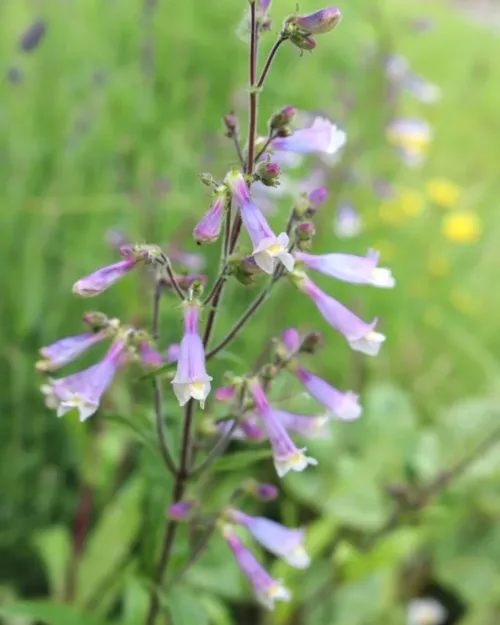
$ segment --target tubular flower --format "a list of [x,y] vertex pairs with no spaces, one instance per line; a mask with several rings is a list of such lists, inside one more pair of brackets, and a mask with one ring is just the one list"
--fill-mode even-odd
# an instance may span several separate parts
[[328,417],[324,415],[320,416],[313,416],[294,413],[284,410],[274,409],[274,413],[276,417],[281,423],[287,431],[296,433],[303,436],[310,437],[319,436],[323,433],[324,428],[328,421]]
[[131,255],[117,262],[99,269],[77,281],[73,286],[73,293],[83,297],[92,297],[98,295],[108,288],[133,269],[139,261]]
[[359,396],[350,391],[346,392],[342,392],[335,388],[319,377],[313,374],[301,366],[297,366],[294,371],[297,377],[304,385],[310,394],[318,401],[325,406],[331,415],[343,420],[355,420],[361,415],[362,409],[358,402]]
[[73,361],[93,345],[105,339],[109,334],[104,331],[96,333],[87,333],[63,338],[40,350],[40,354],[44,358],[36,364],[37,370],[45,372],[54,371]]
[[240,208],[240,215],[252,241],[253,247],[253,255],[256,263],[265,273],[272,274],[275,267],[275,258],[279,259],[288,271],[293,271],[294,259],[288,251],[289,239],[288,235],[284,232],[276,236],[262,213],[252,200],[243,176],[240,172],[235,171],[227,175],[226,181],[231,190],[233,199]]
[[125,340],[117,339],[100,362],[84,370],[57,380],[51,379],[48,384],[41,387],[42,392],[46,395],[46,406],[57,410],[57,416],[62,416],[74,408],[79,411],[79,417],[82,422],[95,413],[99,407],[101,397],[113,381],[119,367],[123,364],[126,346]]
[[294,253],[295,259],[303,263],[306,267],[320,272],[346,282],[361,284],[369,284],[373,286],[384,288],[391,288],[395,286],[395,281],[389,269],[385,268],[378,268],[379,253],[370,249],[365,257],[347,254],[337,253],[319,255],[315,255],[299,251]]
[[291,529],[273,521],[263,517],[255,517],[235,509],[229,509],[226,513],[231,521],[244,527],[250,532],[254,539],[262,545],[267,550],[273,554],[283,559],[292,566],[300,569],[307,568],[310,563],[310,559],[304,548],[303,544],[305,536],[305,532],[301,529]]
[[316,153],[331,155],[335,154],[346,143],[346,134],[331,122],[325,118],[317,117],[309,128],[298,129],[287,137],[278,137],[271,142],[271,146],[274,150],[283,151],[289,151],[303,154]]
[[205,364],[205,355],[202,340],[198,332],[199,308],[195,302],[184,302],[184,335],[180,344],[176,374],[172,382],[174,392],[181,406],[183,406],[192,398],[199,401],[203,409],[205,401],[210,392],[212,377],[207,374]]
[[216,241],[220,235],[222,220],[225,211],[226,197],[225,191],[216,196],[214,201],[208,210],[195,227],[193,231],[194,240],[198,243],[211,243]]
[[225,525],[222,531],[222,535],[233,553],[239,568],[247,578],[251,584],[256,597],[260,604],[268,609],[272,610],[276,601],[289,601],[291,597],[289,590],[284,587],[281,581],[273,579],[257,560],[253,554],[238,537],[230,525]]
[[156,368],[160,366],[165,363],[165,361],[162,355],[154,349],[151,346],[148,341],[145,340],[140,343],[139,350],[139,356],[141,364],[145,367],[150,368]]
[[274,413],[262,389],[256,380],[252,380],[249,384],[249,389],[255,402],[255,406],[254,411],[260,416],[265,428],[272,447],[273,457],[274,463],[278,476],[282,477],[291,470],[298,471],[303,471],[309,465],[317,465],[316,459],[305,456],[305,448],[301,449],[297,448],[289,436],[285,428],[277,418]]
[[310,35],[315,35],[327,33],[337,26],[341,19],[341,13],[339,9],[334,7],[328,7],[303,16],[295,16],[291,18],[293,24],[297,26],[303,34]]
[[374,356],[378,354],[382,343],[385,339],[385,336],[374,331],[378,319],[368,323],[364,322],[345,306],[325,293],[309,278],[305,274],[294,274],[294,282],[298,288],[311,297],[324,319],[335,329],[344,335],[353,350]]
[[299,348],[301,344],[302,340],[300,335],[297,329],[291,327],[284,330],[282,334],[282,338],[283,342],[291,354],[295,353]]

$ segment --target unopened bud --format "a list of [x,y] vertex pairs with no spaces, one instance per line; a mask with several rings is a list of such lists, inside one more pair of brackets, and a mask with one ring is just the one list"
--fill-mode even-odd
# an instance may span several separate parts
[[301,33],[305,35],[315,35],[327,33],[334,29],[341,20],[341,13],[339,9],[335,7],[327,7],[306,15],[300,16],[297,15],[291,16],[285,20],[285,24],[296,28]]
[[30,25],[21,36],[19,42],[19,48],[24,52],[31,52],[37,47],[44,37],[46,30],[46,24],[43,19],[39,18]]
[[300,250],[308,249],[316,232],[314,224],[311,222],[302,222],[296,226],[295,231],[298,246]]
[[297,47],[303,50],[312,51],[316,46],[316,42],[313,37],[306,35],[298,35],[298,34],[290,37],[290,41]]
[[228,274],[233,276],[241,283],[247,286],[255,284],[255,276],[263,272],[261,268],[257,265],[253,256],[241,257],[235,255],[229,258],[228,263]]
[[83,320],[92,330],[96,332],[105,328],[108,326],[109,320],[106,314],[99,312],[88,312],[83,315]]
[[244,482],[242,486],[242,491],[254,497],[260,501],[266,502],[271,501],[277,498],[279,493],[278,489],[275,485],[271,484],[263,483],[259,483],[253,479],[249,479]]
[[267,161],[262,161],[257,164],[256,170],[256,174],[261,182],[266,186],[271,187],[275,187],[279,186],[279,178],[281,171],[279,165],[275,163]]
[[263,380],[267,380],[268,381],[273,380],[277,376],[279,372],[279,368],[277,366],[270,364],[268,364],[261,368],[260,372],[260,376]]
[[289,125],[294,118],[297,112],[294,106],[289,105],[284,107],[277,112],[270,118],[269,123],[269,127],[271,131],[275,131]]
[[196,502],[193,500],[185,500],[174,503],[167,508],[167,516],[171,519],[177,521],[185,521],[191,518],[196,505]]
[[238,119],[234,112],[231,112],[223,117],[223,120],[226,127],[228,138],[233,137],[238,131],[239,124],[238,123]]
[[215,183],[213,176],[209,173],[202,173],[200,174],[199,175],[200,181],[205,185],[210,187],[214,185]]
[[324,347],[325,343],[324,335],[319,332],[311,332],[305,336],[301,343],[299,351],[303,353],[314,354],[323,347]]
[[316,211],[319,206],[325,202],[328,196],[328,190],[324,187],[319,187],[310,192],[308,196],[309,204],[308,210],[306,212],[306,216],[311,217]]

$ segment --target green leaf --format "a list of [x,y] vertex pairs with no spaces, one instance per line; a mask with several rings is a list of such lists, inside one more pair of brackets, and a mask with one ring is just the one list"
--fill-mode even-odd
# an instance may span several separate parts
[[0,606],[0,616],[5,618],[16,617],[23,617],[32,618],[42,622],[46,625],[105,625],[104,621],[95,616],[70,605],[47,601],[39,600],[41,601],[20,602],[5,606]]
[[133,479],[125,486],[121,490],[103,512],[101,520],[88,539],[85,550],[78,569],[77,597],[76,602],[80,605],[84,605],[115,571],[120,568],[121,562],[127,554],[138,529],[140,521],[140,511],[141,485],[139,479]]
[[172,625],[208,625],[209,621],[207,612],[199,597],[194,591],[183,588],[177,588],[162,596],[162,601],[170,614]]
[[147,613],[149,602],[149,598],[150,594],[145,585],[136,579],[130,579],[126,582],[123,600],[123,620],[122,625],[136,625],[144,621]]
[[222,457],[216,460],[212,465],[212,470],[221,472],[224,471],[229,471],[246,467],[259,461],[265,459],[270,458],[272,454],[270,449],[265,449],[263,450],[253,450],[238,452],[231,455]]
[[46,568],[49,581],[49,585],[51,594],[54,598],[59,599],[63,598],[67,569],[67,565],[70,555],[71,548],[69,531],[66,528],[56,526],[42,531],[35,535],[34,542],[36,548],[41,556]]

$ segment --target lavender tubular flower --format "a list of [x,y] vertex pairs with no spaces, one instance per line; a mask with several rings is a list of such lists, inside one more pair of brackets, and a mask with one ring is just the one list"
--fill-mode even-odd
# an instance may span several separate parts
[[50,380],[48,384],[41,387],[42,393],[46,395],[46,403],[49,408],[57,409],[57,416],[62,416],[74,408],[78,409],[80,421],[84,421],[95,413],[99,407],[101,397],[112,382],[119,368],[123,364],[126,345],[122,339],[117,339],[100,362],[86,369],[63,378]]
[[272,149],[282,151],[289,151],[302,154],[317,153],[332,155],[336,153],[346,143],[346,134],[325,118],[317,117],[309,128],[305,128],[297,130],[288,137],[279,137],[273,140],[270,145]]
[[294,254],[296,260],[302,262],[307,268],[312,269],[346,282],[361,284],[369,284],[373,286],[384,288],[391,288],[395,286],[395,281],[389,269],[385,268],[378,268],[379,253],[373,250],[369,250],[366,257],[337,253],[318,255],[311,254],[300,251],[296,251]]
[[362,409],[358,402],[359,396],[350,391],[346,392],[342,392],[335,388],[319,377],[300,366],[295,367],[295,373],[298,379],[304,384],[311,396],[325,406],[331,415],[340,419],[349,421],[357,419],[362,414]]
[[184,307],[184,335],[180,344],[176,374],[172,382],[174,392],[181,406],[183,406],[192,398],[199,401],[202,409],[210,392],[212,377],[207,374],[205,364],[205,355],[202,341],[198,332],[199,306],[193,302],[185,302]]
[[233,554],[240,569],[247,578],[252,586],[254,592],[259,603],[268,609],[272,610],[276,601],[289,601],[291,597],[290,592],[283,585],[281,581],[273,579],[257,560],[253,554],[238,537],[230,525],[226,525],[223,529],[222,534]]
[[337,26],[341,19],[341,13],[339,9],[334,7],[328,7],[303,16],[296,16],[291,18],[294,24],[299,28],[302,33],[309,35],[314,35],[323,34],[329,32]]
[[108,336],[107,332],[103,331],[98,333],[87,333],[63,338],[40,350],[40,354],[44,358],[36,364],[37,370],[46,372],[50,371],[54,371],[73,361],[92,346],[106,338]]
[[99,269],[77,281],[73,286],[73,293],[83,297],[92,297],[98,295],[108,288],[133,269],[136,265],[137,261],[132,255],[122,260]]
[[377,321],[376,319],[370,323],[364,322],[351,311],[339,302],[325,293],[311,280],[304,274],[296,274],[294,280],[297,287],[312,298],[323,318],[334,328],[344,335],[353,350],[374,356],[378,354],[382,343],[385,339],[385,336],[374,331]]
[[300,449],[296,447],[284,427],[276,417],[262,389],[256,380],[252,380],[249,384],[249,390],[255,402],[255,406],[254,410],[261,418],[271,444],[273,455],[274,464],[279,478],[284,477],[290,470],[297,471],[303,471],[309,465],[317,465],[317,460],[313,458],[305,456],[305,448]]
[[209,209],[195,227],[193,231],[193,235],[195,240],[198,244],[215,242],[218,238],[220,234],[223,216],[224,216],[226,199],[225,192],[217,196]]
[[296,433],[302,436],[310,437],[321,436],[328,421],[328,416],[313,416],[294,413],[274,408],[273,410],[276,418],[280,421],[287,431]]
[[293,271],[294,261],[292,255],[288,252],[289,238],[287,234],[283,232],[276,236],[262,213],[252,201],[244,178],[240,172],[234,171],[227,176],[226,181],[231,190],[233,199],[240,208],[241,219],[250,236],[254,248],[253,255],[256,263],[265,273],[272,274],[275,267],[275,258],[279,259],[288,271]]
[[310,564],[310,559],[303,545],[305,534],[304,530],[300,529],[291,529],[273,521],[263,517],[255,517],[235,509],[228,509],[227,514],[231,521],[244,527],[250,532],[254,539],[262,545],[267,550],[273,554],[283,559],[293,567],[301,569],[307,568]]
[[148,341],[142,341],[139,347],[139,351],[140,361],[143,366],[147,368],[156,368],[160,366],[165,363],[165,361],[162,355],[154,349],[151,346]]

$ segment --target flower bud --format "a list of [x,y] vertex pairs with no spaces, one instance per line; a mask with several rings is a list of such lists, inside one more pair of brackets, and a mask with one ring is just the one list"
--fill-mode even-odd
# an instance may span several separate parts
[[193,236],[197,244],[208,243],[214,242],[218,239],[221,230],[222,222],[226,207],[226,196],[224,190],[218,194],[208,210],[194,228],[193,232]]
[[328,196],[328,190],[324,187],[319,187],[310,192],[308,196],[309,206],[306,212],[306,217],[312,217],[315,213],[318,207],[325,202]]
[[303,353],[313,354],[319,350],[324,347],[325,343],[324,335],[319,332],[311,332],[305,336],[301,343],[299,351]]
[[200,174],[199,175],[200,181],[205,185],[209,187],[214,185],[215,183],[213,176],[209,173],[202,173]]
[[242,490],[246,493],[256,498],[257,500],[265,502],[271,501],[277,498],[279,491],[275,485],[271,484],[263,483],[259,483],[253,479],[249,479],[244,482],[242,486]]
[[259,162],[256,168],[256,173],[260,180],[265,186],[270,187],[278,187],[280,183],[279,182],[279,178],[281,171],[279,165],[276,163],[270,162],[268,160]]
[[109,322],[108,316],[103,313],[99,312],[88,312],[83,315],[83,321],[94,331],[98,331],[103,329],[107,327]]
[[178,343],[174,343],[174,344],[169,345],[166,351],[166,358],[168,363],[176,362],[178,358],[180,349],[180,345]]
[[341,19],[341,13],[339,9],[334,7],[328,7],[303,16],[292,16],[287,19],[297,28],[299,32],[305,35],[314,35],[323,34],[329,32],[335,28]]
[[228,274],[233,276],[242,284],[246,286],[255,284],[255,276],[263,272],[262,271],[255,261],[254,256],[240,257],[235,255],[230,257],[228,263]]
[[223,120],[227,130],[226,137],[230,138],[237,134],[239,128],[238,119],[235,113],[231,112],[223,117]]
[[46,24],[43,19],[39,18],[30,25],[21,36],[19,42],[19,48],[24,52],[31,52],[37,47],[44,37],[46,30]]
[[304,222],[297,225],[295,229],[297,244],[300,250],[309,249],[313,238],[316,232],[314,224],[311,222]]
[[184,521],[188,520],[192,515],[196,502],[191,499],[177,502],[171,505],[167,509],[167,516],[171,519],[177,521]]
[[269,121],[269,128],[271,131],[275,131],[279,130],[284,127],[288,126],[294,118],[296,114],[297,110],[294,106],[289,105],[284,107],[277,112],[273,114]]
[[260,376],[263,380],[270,381],[274,379],[275,379],[279,372],[279,368],[276,366],[272,364],[268,364],[264,366],[263,366],[260,371]]
[[302,50],[312,51],[316,46],[316,41],[311,37],[307,35],[301,35],[297,34],[290,37],[290,40],[294,45]]

